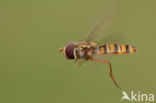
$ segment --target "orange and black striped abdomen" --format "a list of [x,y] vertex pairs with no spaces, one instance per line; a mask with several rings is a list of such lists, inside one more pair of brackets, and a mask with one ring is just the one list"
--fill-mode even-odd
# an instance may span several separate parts
[[97,49],[96,47],[96,53],[97,55],[108,54],[126,54],[136,52],[137,49],[133,46],[128,45],[114,44],[105,44],[101,46],[100,45]]

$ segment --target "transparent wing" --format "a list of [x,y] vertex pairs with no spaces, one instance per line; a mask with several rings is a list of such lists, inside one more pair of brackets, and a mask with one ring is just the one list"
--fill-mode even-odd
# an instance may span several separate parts
[[115,7],[112,3],[112,5],[108,6],[102,14],[103,14],[101,19],[99,21],[95,26],[91,32],[89,34],[88,39],[87,37],[86,41],[91,41],[97,37],[98,37],[102,34],[103,34],[107,31],[109,30],[112,25],[113,18],[115,13]]
[[104,44],[108,43],[113,44],[125,44],[127,40],[126,39],[126,38],[123,34],[119,33],[110,33],[110,34],[105,36],[105,37],[100,39],[97,43],[100,45],[100,44]]

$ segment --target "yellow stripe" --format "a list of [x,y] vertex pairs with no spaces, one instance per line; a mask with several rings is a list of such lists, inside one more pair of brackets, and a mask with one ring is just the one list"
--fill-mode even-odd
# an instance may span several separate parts
[[109,44],[106,44],[107,49],[107,53],[110,53]]
[[104,47],[101,47],[100,50],[100,54],[104,54]]
[[130,53],[134,52],[134,48],[131,46],[129,46],[130,50]]
[[115,51],[114,44],[110,44],[110,45],[111,50],[110,50],[113,54]]
[[122,51],[120,51],[126,53],[126,46],[124,45],[122,45]]
[[120,46],[122,46],[118,44],[118,53],[121,52]]

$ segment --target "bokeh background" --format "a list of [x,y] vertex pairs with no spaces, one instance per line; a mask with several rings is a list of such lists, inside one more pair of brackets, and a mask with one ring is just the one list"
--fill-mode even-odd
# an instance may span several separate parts
[[[102,10],[110,4],[110,0],[35,0],[1,0],[0,3],[0,103],[103,103],[107,102],[112,103],[120,103],[121,101],[122,94],[114,85],[109,76],[109,72],[108,65],[98,63],[88,62],[79,67],[71,61],[66,59],[62,54],[58,52],[59,48],[63,46],[70,41],[77,41],[85,39],[93,26]],[[106,57],[104,58],[112,62],[113,68],[113,74],[123,89],[129,94],[132,90],[137,93],[139,91],[142,93],[152,93],[156,95],[156,84],[155,80],[156,76],[156,63],[155,65],[156,49],[155,45],[156,43],[156,1],[154,0],[115,0],[116,10],[115,20],[112,27],[109,32],[111,34],[121,34],[127,39],[122,43],[134,45],[140,49],[135,54],[115,56]],[[128,103],[130,101],[123,101]]]

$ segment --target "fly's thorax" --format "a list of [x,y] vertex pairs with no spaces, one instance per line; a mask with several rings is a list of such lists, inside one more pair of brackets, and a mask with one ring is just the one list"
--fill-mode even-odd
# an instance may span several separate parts
[[93,48],[94,48],[98,45],[95,43],[89,42],[85,42],[83,43],[81,42],[77,44],[77,47],[76,45],[74,50],[75,54],[75,57],[83,59],[90,59],[92,57],[93,53],[92,50],[93,52]]

